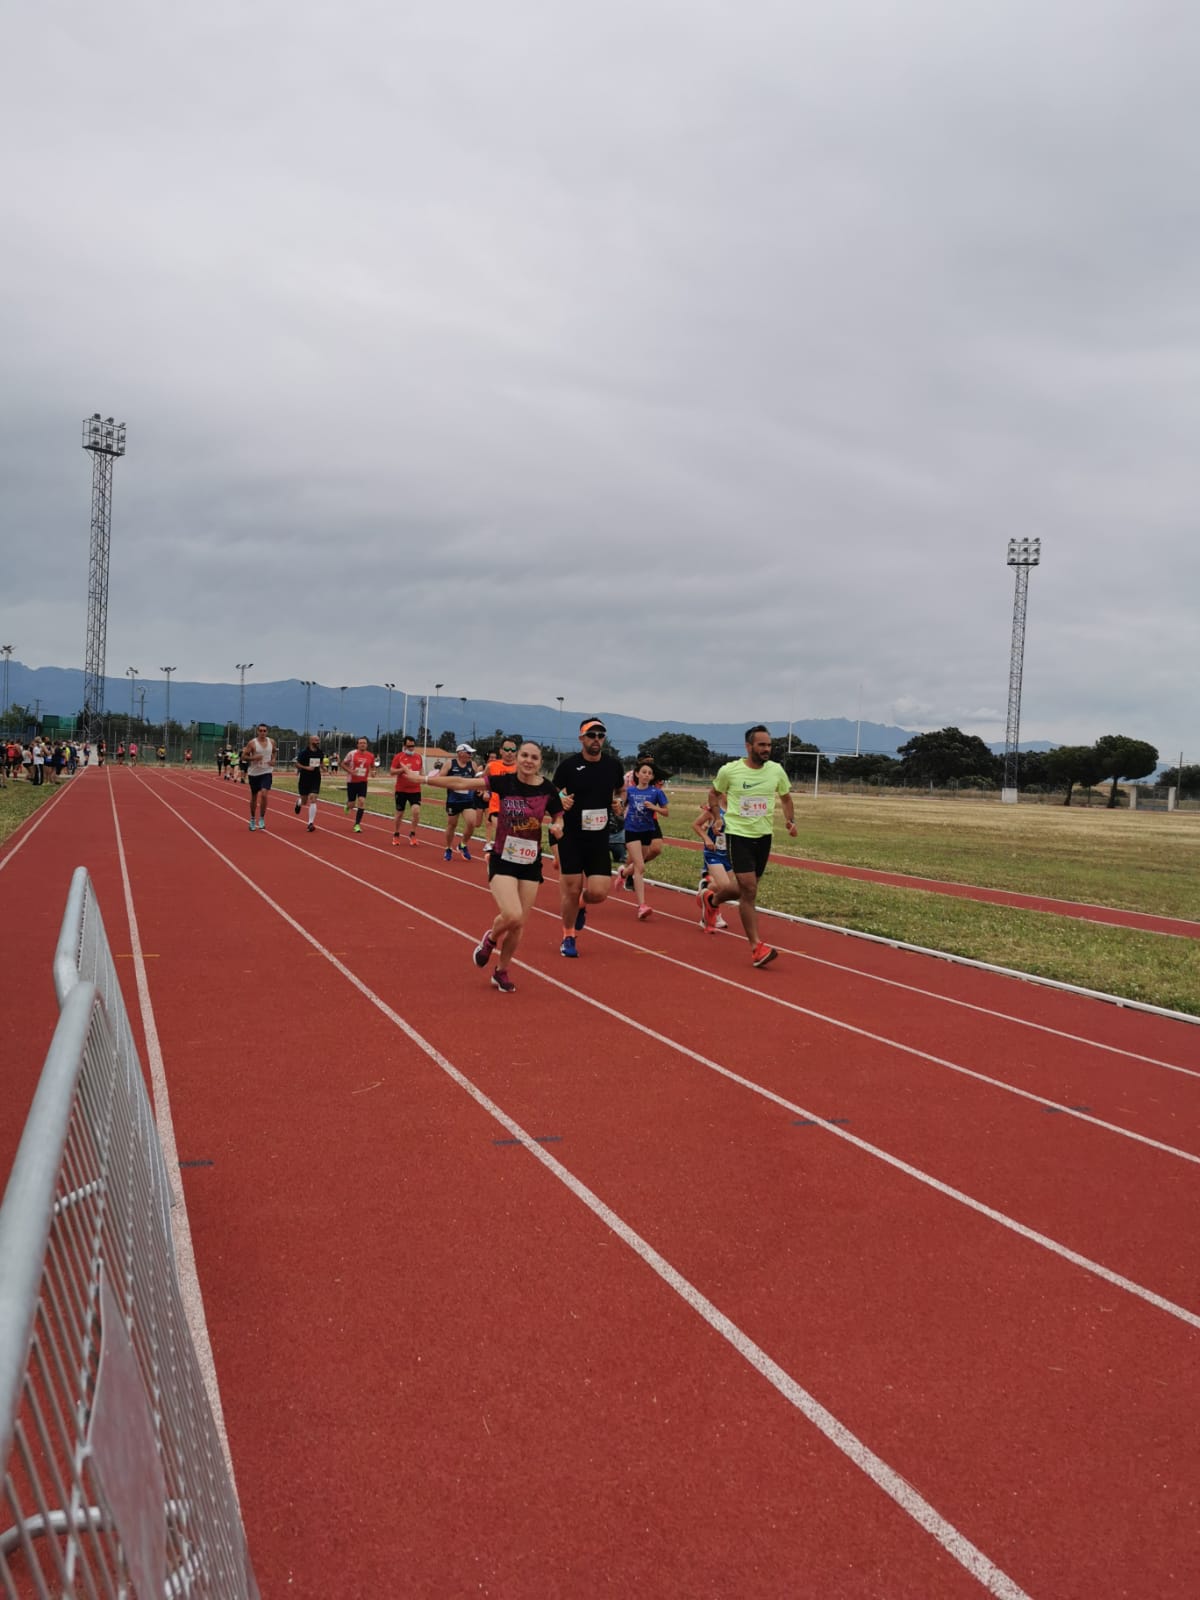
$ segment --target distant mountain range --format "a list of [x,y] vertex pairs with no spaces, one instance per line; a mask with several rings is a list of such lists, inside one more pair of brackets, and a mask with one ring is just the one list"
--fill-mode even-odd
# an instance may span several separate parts
[[[171,682],[170,711],[173,723],[211,722],[250,725],[258,721],[303,732],[307,693],[309,722],[314,729],[366,735],[373,740],[387,731],[416,731],[421,721],[423,692],[388,691],[380,685],[332,687],[289,679],[270,682],[247,681],[243,697],[239,683]],[[680,732],[704,741],[714,753],[742,754],[746,724],[666,722],[622,715],[599,706],[564,708],[446,696],[433,701],[431,723],[435,740],[446,730],[475,744],[502,728],[559,748],[573,746],[581,717],[594,714],[604,718],[611,741],[622,754],[633,755],[645,741],[664,732]],[[860,752],[892,755],[919,730],[841,718],[799,720],[791,725],[794,737],[832,755]],[[83,702],[83,675],[80,670],[51,667],[32,669],[14,661],[10,665],[10,700],[40,708],[40,713],[73,717]],[[166,710],[166,679],[161,673],[131,680],[125,677],[106,679],[106,714],[118,718],[130,712],[158,725]],[[774,736],[787,735],[788,723],[767,721]],[[1024,750],[1054,749],[1053,741],[1023,744]],[[1003,753],[1003,741],[990,747]]]

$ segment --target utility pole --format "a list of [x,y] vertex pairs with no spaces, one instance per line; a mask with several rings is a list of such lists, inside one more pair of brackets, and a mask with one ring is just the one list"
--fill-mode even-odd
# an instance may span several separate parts
[[134,704],[136,684],[139,669],[131,667],[126,669],[126,674],[130,679],[130,707],[126,743],[130,741],[132,734],[132,724],[134,712]]
[[315,684],[316,680],[301,680],[302,686],[306,689],[303,731],[307,735],[310,730],[310,715],[311,689]]
[[168,762],[170,757],[169,740],[171,675],[178,669],[174,666],[164,666],[159,669],[166,675],[166,709],[165,713],[163,742]]
[[387,714],[386,719],[388,742],[386,754],[390,753],[391,715],[391,709],[392,695],[395,690],[396,686],[394,682],[387,682],[384,686],[387,691]]

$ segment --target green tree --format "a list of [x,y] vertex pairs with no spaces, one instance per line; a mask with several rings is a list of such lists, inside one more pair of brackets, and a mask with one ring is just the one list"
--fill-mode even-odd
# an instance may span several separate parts
[[1102,775],[1095,750],[1090,746],[1060,746],[1046,753],[1044,763],[1054,787],[1065,787],[1064,805],[1070,807],[1074,785],[1078,784],[1087,789],[1094,787]]
[[683,733],[665,732],[645,742],[638,751],[638,756],[651,761],[659,771],[672,774],[682,772],[706,774],[715,770],[726,758],[715,756],[705,741]]
[[878,753],[839,756],[831,763],[830,774],[836,781],[858,781],[876,784],[889,783],[892,773],[899,769],[900,763],[893,757]]
[[898,750],[905,784],[920,785],[933,784],[937,785],[968,780],[995,784],[1002,770],[1002,762],[978,736],[966,734],[956,727],[947,727],[935,732],[916,735]]
[[1157,749],[1144,741],[1116,734],[1104,736],[1096,741],[1094,748],[1101,778],[1111,779],[1108,807],[1115,808],[1118,803],[1117,785],[1120,778],[1135,780],[1148,776],[1157,769],[1159,758]]
[[1181,768],[1175,766],[1162,773],[1159,781],[1165,786],[1178,788],[1180,797],[1200,795],[1200,765],[1186,764]]

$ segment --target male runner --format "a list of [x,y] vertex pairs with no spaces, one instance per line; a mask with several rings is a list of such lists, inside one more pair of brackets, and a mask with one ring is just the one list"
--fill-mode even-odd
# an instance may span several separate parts
[[244,766],[249,784],[250,831],[264,830],[268,796],[272,785],[272,773],[276,750],[275,741],[270,739],[267,724],[258,724],[255,736],[246,743],[240,754],[239,766]]
[[[463,832],[458,849],[464,860],[471,861],[469,843],[479,822],[482,791],[482,778],[481,789],[476,791],[448,790],[446,798],[446,821],[444,847],[444,860],[448,862],[453,859],[454,837],[461,817]],[[466,742],[458,744],[453,759],[442,763],[438,770],[442,776],[461,777],[475,777],[479,773],[472,759],[477,751]]]
[[318,798],[321,782],[322,758],[319,736],[310,734],[305,744],[298,749],[295,759],[297,770],[297,796],[294,813],[300,814],[304,801],[308,801],[308,816],[307,831],[314,832]]
[[714,816],[724,807],[726,838],[734,884],[703,889],[698,896],[707,932],[715,931],[720,903],[736,901],[755,967],[765,967],[777,957],[778,951],[759,939],[757,920],[757,891],[770,854],[776,798],[783,809],[788,833],[794,838],[797,830],[788,777],[783,767],[771,759],[771,734],[762,724],[749,728],[745,733],[746,756],[722,766],[713,780],[706,803]]
[[409,845],[415,847],[418,843],[417,831],[420,813],[422,762],[413,736],[406,736],[403,742],[403,749],[394,757],[390,768],[395,777],[395,820],[392,842],[394,846],[399,844],[401,824],[406,806],[411,806]]
[[348,753],[343,763],[347,778],[347,798],[345,810],[349,810],[352,805],[356,807],[354,830],[356,834],[362,834],[362,821],[368,789],[368,781],[377,763],[374,754],[369,751],[367,738],[363,735],[357,739],[355,749]]
[[575,936],[586,926],[586,906],[602,903],[608,896],[612,883],[608,837],[610,814],[624,815],[624,774],[619,760],[603,751],[607,728],[597,717],[585,718],[579,728],[580,754],[563,759],[552,777],[564,805],[564,827],[558,846],[563,937],[559,953],[572,959],[578,956]]

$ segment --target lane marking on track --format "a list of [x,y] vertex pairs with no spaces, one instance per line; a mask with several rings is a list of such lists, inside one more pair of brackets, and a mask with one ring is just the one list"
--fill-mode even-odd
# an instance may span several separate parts
[[[33,815],[28,827],[23,822],[16,832],[16,843],[0,857],[0,871],[2,871],[24,846],[71,787],[71,782],[64,787],[60,788],[58,793],[42,804]],[[78,778],[71,781],[78,782]]]
[[[1188,1163],[1200,1166],[1200,1156],[1152,1137],[1104,1120],[1082,1108],[1059,1102],[990,1075],[820,1011],[733,978],[694,965],[664,951],[649,949],[601,928],[589,927],[588,931],[597,937],[650,956],[693,975],[757,998],[923,1062],[939,1067],[1044,1108],[1052,1110]],[[316,860],[391,899],[389,892],[319,856]],[[312,853],[284,838],[279,841],[308,855]],[[557,918],[554,912],[535,907],[539,916]],[[525,971],[538,972],[519,959],[513,963]]]
[[175,1201],[169,1211],[177,1261],[179,1285],[187,1320],[234,1493],[238,1499],[232,1456],[229,1448],[213,1354],[211,1348],[183,1188],[165,1070],[140,939],[131,883],[111,777],[108,786],[132,950],[135,976],[152,1085],[156,1127]]
[[[1199,1330],[1200,1315],[982,1202],[796,1103],[562,981],[523,963],[517,963],[525,972],[727,1080],[801,1118],[809,1118],[825,1132],[963,1206],[1088,1273]],[[154,795],[161,805],[323,954],[347,974],[355,985],[367,992],[364,985],[280,906],[193,824],[160,795]],[[477,937],[361,877],[280,837],[278,842],[413,913],[458,938],[475,945]]]
[[217,858],[301,938],[319,953],[364,997],[555,1178],[636,1255],[772,1387],[991,1594],[1002,1600],[1030,1600],[1029,1594],[995,1564],[906,1481],[813,1396],[589,1188],[373,990],[185,818],[156,796]]
[[[1077,1034],[1006,1011],[968,1001],[920,986],[877,974],[848,964],[835,961],[784,945],[780,947],[780,953],[808,963],[841,972],[869,983],[876,983],[987,1017],[1106,1053],[1123,1057],[1185,1076],[1200,1079],[1200,1071],[1103,1041]],[[399,858],[410,866],[439,878],[450,878],[454,882],[486,891],[486,885],[441,872],[442,863],[403,856]],[[763,913],[783,920],[795,926],[815,928],[843,936],[857,932],[825,924],[814,923],[804,918],[791,918],[776,912]],[[949,958],[943,952],[919,950],[916,946],[898,946],[925,956],[929,959],[943,961],[950,959],[957,963],[979,969],[981,964],[958,957]],[[1029,975],[1013,970],[992,968],[983,963],[982,969],[1018,982],[1031,982]],[[656,906],[656,916],[688,926],[690,919]],[[203,795],[186,790],[213,808],[232,815],[227,807]],[[658,884],[658,888],[677,893],[691,893],[674,885]],[[1088,991],[1090,997],[1119,1003],[1117,999]],[[559,883],[557,872],[543,879],[548,886]],[[555,913],[537,907],[538,915],[554,917]],[[304,852],[323,862],[325,858],[305,848]],[[619,907],[625,907],[613,894],[608,898]],[[1162,1015],[1161,1008],[1138,1008]],[[376,845],[369,845],[383,855],[391,854]],[[1180,1020],[1192,1023],[1197,1020],[1180,1014]],[[616,937],[601,930],[590,930],[609,938]],[[1051,988],[1060,987],[1047,979],[1045,986]],[[342,835],[333,830],[325,830],[339,839]],[[762,994],[758,989],[746,989],[747,993]],[[895,941],[880,941],[893,946]],[[639,944],[636,948],[643,951],[646,947]],[[876,936],[865,936],[875,941]],[[373,813],[378,820],[380,814]],[[1079,993],[1072,989],[1067,992]]]

